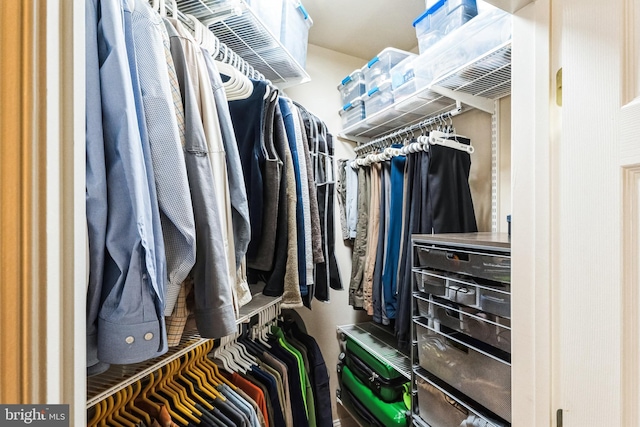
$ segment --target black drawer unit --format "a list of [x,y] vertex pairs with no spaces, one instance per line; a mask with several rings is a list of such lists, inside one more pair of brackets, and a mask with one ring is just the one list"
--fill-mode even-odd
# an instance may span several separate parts
[[416,235],[412,236],[413,275],[414,279],[412,335],[413,339],[412,359],[413,415],[416,426],[427,424],[432,427],[447,427],[461,424],[465,419],[470,426],[474,420],[483,421],[485,425],[505,427],[511,425],[511,262],[509,238],[507,234],[487,233],[466,233],[462,234]]

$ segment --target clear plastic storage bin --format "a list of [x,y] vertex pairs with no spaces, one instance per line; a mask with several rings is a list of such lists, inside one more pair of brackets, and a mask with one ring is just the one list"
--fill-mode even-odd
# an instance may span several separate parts
[[417,55],[394,48],[386,48],[375,57],[370,60],[364,68],[364,74],[366,87],[366,91],[369,92],[376,87],[380,87],[385,81],[390,80],[390,72],[393,67],[404,59],[411,56],[415,57]]
[[374,89],[369,90],[365,99],[365,110],[368,118],[373,115],[394,103],[393,94],[391,88],[391,82],[387,80],[380,85],[373,88]]
[[280,40],[281,36],[283,12],[283,0],[247,0],[247,3],[253,12],[260,20],[264,25],[274,36],[278,40]]
[[342,105],[346,105],[365,94],[365,87],[364,76],[361,70],[356,70],[348,76],[344,78],[338,87],[341,97]]
[[[419,76],[416,76],[414,68],[414,64],[416,57],[409,57],[399,63],[391,69],[391,77],[394,101],[397,103],[416,93],[427,87],[430,82],[425,80]],[[421,98],[430,100],[438,96],[436,93],[426,93],[429,91],[423,91],[419,97]]]
[[343,108],[338,112],[341,117],[343,130],[365,119],[365,107],[364,103],[361,98],[357,98],[351,102],[344,105]]
[[283,45],[291,54],[298,64],[304,68],[306,65],[306,61],[309,29],[313,25],[313,21],[300,1],[294,0],[283,0],[282,18],[281,27],[280,40]]
[[485,54],[511,39],[511,15],[499,9],[491,7],[488,11],[479,15],[463,26],[452,32],[417,58],[414,64],[416,77],[432,82],[437,80],[452,71]]
[[426,51],[443,37],[463,25],[477,15],[478,11],[476,0],[440,0],[421,15],[413,22],[418,40],[420,54]]

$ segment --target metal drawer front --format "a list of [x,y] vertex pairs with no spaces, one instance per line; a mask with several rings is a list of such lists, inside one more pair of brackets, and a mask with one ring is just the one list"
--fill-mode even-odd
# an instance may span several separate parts
[[448,334],[438,331],[416,321],[415,326],[417,334],[419,365],[432,374],[506,420],[511,421],[511,370],[510,363],[499,357],[498,353],[505,353],[498,351],[490,351],[485,348],[480,349],[477,343],[469,344],[474,341],[466,337],[462,334],[455,332]]
[[419,291],[440,297],[505,318],[510,318],[510,285],[494,282],[489,283],[478,281],[468,277],[461,277],[456,274],[424,269],[413,269]]
[[489,280],[505,283],[510,283],[511,260],[509,255],[476,252],[470,250],[450,249],[436,246],[416,245],[418,264],[419,267],[425,267],[472,276]]
[[511,352],[511,337],[510,320],[473,308],[459,305],[437,297],[432,297],[428,300],[416,296],[419,315],[429,319],[429,325],[437,329],[443,325],[509,353]]
[[463,421],[470,421],[476,419],[483,420],[480,425],[490,427],[503,427],[507,425],[498,421],[491,420],[470,405],[456,398],[444,390],[428,379],[416,376],[417,393],[418,401],[418,412],[421,419],[426,422],[432,427],[443,427],[460,426]]

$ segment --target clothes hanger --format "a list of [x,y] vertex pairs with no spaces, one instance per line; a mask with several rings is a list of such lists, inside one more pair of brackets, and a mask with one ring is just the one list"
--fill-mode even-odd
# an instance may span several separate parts
[[230,381],[222,375],[220,373],[218,369],[218,365],[212,360],[207,355],[213,350],[214,344],[213,339],[207,343],[207,344],[203,349],[204,355],[201,359],[204,365],[210,368],[213,372],[216,378],[221,382],[230,386],[234,391],[237,387]]
[[[212,411],[213,406],[197,392],[193,386],[193,383],[184,376],[184,370],[186,369],[188,361],[187,355],[185,355],[185,359],[179,364],[179,368],[176,374],[175,378],[187,387],[189,395],[195,400],[197,401],[207,409]],[[210,397],[215,398],[213,395]]]
[[212,399],[215,399],[221,396],[219,392],[215,389],[215,385],[219,383],[213,379],[198,366],[198,362],[201,358],[199,355],[203,346],[199,346],[188,353],[188,363],[184,371],[186,375],[195,380],[198,387],[203,393]]
[[142,421],[141,419],[132,414],[128,410],[128,405],[130,404],[133,394],[133,389],[131,384],[122,390],[123,396],[124,401],[122,406],[119,411],[119,416],[127,421],[122,423],[128,427],[137,427]]
[[125,427],[137,427],[131,421],[122,415],[123,408],[124,408],[127,402],[128,395],[126,389],[122,389],[116,393],[116,400],[115,407],[114,411],[111,416],[113,421],[118,425]]
[[[167,379],[165,371],[166,366],[156,371],[158,377],[158,381],[151,391],[151,397],[164,404],[169,413],[174,420],[178,420],[181,424],[186,425],[188,424],[187,418],[196,423],[200,421],[187,411],[177,400],[176,396],[168,392],[165,387]],[[168,399],[172,397],[173,403]],[[168,394],[169,398],[166,397]]]
[[100,427],[122,427],[122,425],[113,420],[113,414],[116,408],[116,403],[120,404],[119,403],[122,398],[117,392],[116,396],[112,395],[107,398],[107,410],[104,417],[100,421]]
[[93,427],[97,426],[99,422],[102,418],[102,416],[105,411],[106,400],[101,400],[101,401],[97,403],[94,407],[95,412],[94,413],[90,420],[88,420],[87,425],[89,427]]
[[452,138],[458,137],[458,135],[454,135],[446,133],[439,131],[434,131],[429,134],[428,140],[428,145],[436,145],[445,146],[451,148],[471,154],[475,151],[474,147],[471,145],[464,144]]
[[142,389],[142,383],[139,379],[134,385],[130,386],[132,389],[132,395],[127,406],[128,412],[132,414],[134,413],[141,417],[145,424],[145,425],[150,426],[151,424],[151,420],[149,414],[146,412],[141,410],[135,405],[136,399],[139,396]]
[[169,391],[173,391],[172,395],[177,401],[183,407],[190,413],[194,415],[200,421],[202,417],[202,412],[195,407],[196,402],[188,396],[185,388],[181,384],[177,383],[175,376],[180,363],[180,360],[175,360],[166,365],[168,369],[167,376],[168,376],[168,380],[165,385]]
[[219,355],[226,358],[229,365],[233,371],[237,371],[246,374],[249,368],[242,364],[236,360],[235,350],[231,346],[231,338],[227,336],[227,337],[222,338],[226,341]]
[[137,427],[141,424],[149,425],[145,417],[140,414],[142,411],[135,407],[134,403],[137,396],[141,389],[141,384],[138,380],[134,389],[134,385],[130,384],[125,388],[126,392],[126,403],[122,409],[122,415],[131,421],[133,425]]

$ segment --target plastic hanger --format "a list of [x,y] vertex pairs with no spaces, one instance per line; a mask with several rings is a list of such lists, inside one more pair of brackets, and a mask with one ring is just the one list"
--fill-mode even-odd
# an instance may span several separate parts
[[135,400],[139,395],[142,389],[142,383],[139,379],[134,385],[130,386],[132,389],[132,394],[127,405],[128,412],[131,414],[138,414],[142,419],[147,426],[151,426],[151,420],[149,414],[144,411],[140,410],[135,404]]
[[233,352],[229,347],[230,342],[229,337],[223,337],[224,344],[219,351],[217,356],[218,358],[222,357],[227,363],[227,368],[231,369],[232,373],[233,371],[240,372],[246,374],[247,370],[245,366],[239,364],[235,359]]
[[461,143],[454,139],[449,138],[454,138],[458,135],[455,135],[439,131],[432,131],[429,136],[427,140],[429,145],[437,145],[444,146],[472,154],[474,151],[474,146]]
[[165,388],[166,376],[163,368],[156,371],[158,377],[158,381],[151,391],[151,397],[164,404],[172,418],[184,425],[188,424],[186,417],[197,423],[198,419],[191,414],[186,414],[186,409],[176,402],[175,396],[170,396],[174,398],[174,402],[175,407],[171,405],[171,401],[164,395],[168,394]]
[[201,345],[188,354],[189,360],[184,372],[187,375],[195,381],[201,391],[208,396],[213,399],[220,397],[220,393],[215,389],[214,384],[218,384],[217,383],[209,379],[204,371],[203,372],[197,364],[198,356],[202,346]]
[[127,389],[121,389],[117,394],[115,409],[112,415],[112,419],[120,425],[127,427],[136,427],[136,425],[123,415],[123,410],[127,402],[129,396]]
[[[187,387],[190,397],[196,400],[202,405],[209,410],[213,410],[213,406],[197,392],[193,386],[193,383],[189,379],[184,376],[184,371],[188,362],[187,355],[185,355],[185,360],[181,363],[177,372],[176,373],[176,380],[182,381],[180,382]],[[210,397],[215,398],[215,395]]]
[[195,407],[196,402],[189,397],[184,386],[183,386],[177,382],[175,376],[180,363],[180,360],[174,360],[167,365],[168,370],[167,374],[169,378],[165,384],[166,389],[173,392],[172,395],[177,402],[179,402],[180,406],[185,409],[188,413],[193,414],[199,421],[202,416],[202,412]]
[[226,384],[234,389],[238,388],[226,378],[222,375],[221,375],[219,371],[218,366],[214,361],[209,358],[208,355],[213,348],[215,342],[211,341],[203,348],[204,354],[201,360],[203,365],[210,369],[211,369],[212,373],[219,382]]
[[87,425],[89,427],[93,427],[97,426],[100,420],[101,420],[106,408],[105,409],[106,404],[106,400],[101,400],[101,401],[97,403],[94,407],[95,412],[90,420],[88,420]]
[[124,399],[124,403],[120,410],[119,414],[122,418],[126,419],[128,423],[124,424],[131,427],[136,427],[144,421],[140,417],[136,416],[130,409],[130,405],[132,405],[134,398],[134,390],[132,385],[128,385],[123,391]]
[[99,425],[102,427],[123,427],[117,423],[113,420],[112,416],[116,408],[116,403],[120,404],[121,397],[117,392],[114,399],[114,395],[110,395],[107,399],[106,412],[100,421]]

